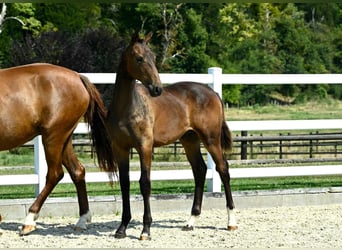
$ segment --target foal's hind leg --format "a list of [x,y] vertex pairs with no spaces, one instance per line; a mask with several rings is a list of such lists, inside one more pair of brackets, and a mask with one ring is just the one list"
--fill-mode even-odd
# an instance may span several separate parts
[[200,141],[198,137],[194,132],[190,131],[181,138],[180,140],[185,150],[186,155],[191,165],[195,181],[195,187],[194,198],[190,217],[187,223],[183,228],[183,230],[193,230],[196,221],[201,213],[201,211],[203,196],[205,180],[207,169],[206,165],[201,154],[200,147]]
[[72,180],[76,188],[77,192],[79,208],[79,213],[80,217],[76,225],[75,229],[78,230],[86,229],[86,223],[91,221],[91,213],[89,210],[88,196],[87,195],[85,177],[85,169],[78,160],[74,152],[72,144],[72,137],[69,137],[68,141],[63,152],[63,158],[62,160],[63,164],[69,173]]
[[227,210],[228,216],[228,224],[227,229],[230,230],[235,230],[238,228],[235,216],[234,205],[230,184],[229,164],[228,163],[222,151],[221,146],[219,142],[208,145],[207,143],[204,143],[208,151],[211,155],[216,165],[216,171],[218,171],[221,180],[224,186],[226,201]]

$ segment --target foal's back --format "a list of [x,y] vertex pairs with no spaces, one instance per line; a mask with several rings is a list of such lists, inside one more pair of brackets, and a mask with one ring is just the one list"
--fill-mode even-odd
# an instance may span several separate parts
[[[154,117],[154,146],[159,146],[171,143],[183,136],[187,131],[192,130],[202,133],[204,131],[220,131],[223,119],[223,110],[221,100],[217,94],[209,87],[207,85],[196,82],[177,82],[163,88],[162,94],[158,97],[149,98],[150,108],[153,109]],[[145,94],[148,95],[145,89],[141,89],[141,91],[146,92]]]

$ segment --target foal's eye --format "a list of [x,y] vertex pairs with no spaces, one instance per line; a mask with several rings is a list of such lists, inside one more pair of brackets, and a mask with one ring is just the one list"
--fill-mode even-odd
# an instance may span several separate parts
[[137,57],[137,59],[136,59],[138,63],[143,63],[144,59],[143,57]]

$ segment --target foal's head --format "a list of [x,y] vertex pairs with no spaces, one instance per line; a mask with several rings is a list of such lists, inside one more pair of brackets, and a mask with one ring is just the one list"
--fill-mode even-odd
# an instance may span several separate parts
[[130,44],[127,48],[124,53],[124,59],[126,62],[126,68],[129,75],[134,79],[141,81],[144,86],[148,88],[151,96],[159,96],[162,91],[162,85],[160,80],[158,71],[155,65],[155,56],[154,54],[147,45],[152,36],[151,32],[142,39],[141,39],[137,33],[132,37],[132,39]]

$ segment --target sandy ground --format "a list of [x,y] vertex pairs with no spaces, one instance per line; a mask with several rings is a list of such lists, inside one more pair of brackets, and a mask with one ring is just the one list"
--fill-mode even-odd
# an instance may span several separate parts
[[140,241],[139,237],[142,229],[142,214],[134,214],[125,239],[115,239],[113,235],[119,224],[121,215],[94,216],[86,231],[78,232],[74,230],[74,225],[77,221],[77,217],[46,217],[38,219],[37,230],[30,235],[22,237],[18,235],[18,229],[23,221],[8,221],[4,220],[1,224],[2,233],[0,237],[1,247],[22,248],[30,247],[51,248],[92,248],[96,247],[123,248],[225,248],[267,248],[286,247],[293,248],[297,247],[322,248],[342,248],[342,204],[337,205],[280,207],[243,209],[236,210],[239,227],[238,231],[230,232],[226,230],[227,217],[225,209],[215,209],[203,210],[201,217],[196,226],[194,231],[185,232],[181,230],[189,216],[185,211],[175,212],[162,212],[152,213],[154,219],[151,230],[151,241]]

